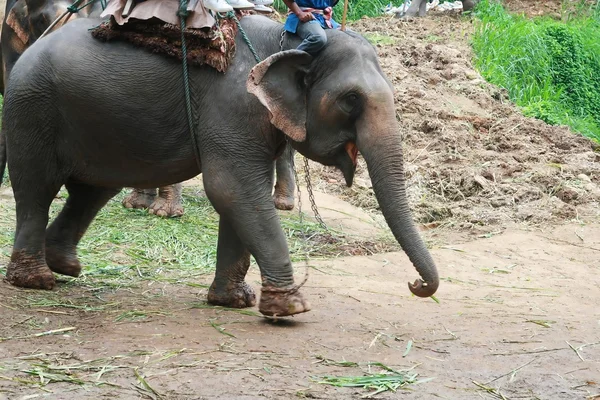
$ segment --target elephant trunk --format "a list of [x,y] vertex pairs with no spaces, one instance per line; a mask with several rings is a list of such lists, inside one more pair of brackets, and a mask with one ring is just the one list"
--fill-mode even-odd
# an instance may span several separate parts
[[[413,221],[406,194],[401,138],[398,132],[395,118],[376,118],[376,114],[380,115],[381,110],[389,107],[376,107],[358,124],[357,141],[357,146],[366,161],[375,194],[388,225],[399,243],[415,267],[421,278],[408,285],[411,292],[420,297],[429,297],[435,293],[439,285],[439,279],[437,269],[429,252],[419,234]],[[395,115],[393,111],[388,110],[387,115]]]

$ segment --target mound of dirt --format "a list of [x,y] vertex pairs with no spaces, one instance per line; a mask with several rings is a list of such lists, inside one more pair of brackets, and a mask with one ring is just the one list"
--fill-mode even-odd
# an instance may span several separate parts
[[[394,85],[399,126],[405,137],[405,164],[409,197],[417,221],[428,227],[451,225],[455,228],[479,228],[493,230],[512,222],[540,224],[585,218],[598,215],[598,203],[600,199],[600,157],[598,144],[571,131],[568,127],[550,126],[540,120],[524,117],[518,109],[509,102],[506,91],[485,82],[471,64],[473,56],[469,43],[474,23],[455,14],[431,13],[428,17],[408,23],[389,18],[358,21],[352,28],[383,43],[376,45],[383,69]],[[319,190],[335,194],[355,205],[377,213],[377,203],[371,187],[365,162],[360,161],[354,188],[346,188],[338,171],[312,164],[322,179],[316,185]]]

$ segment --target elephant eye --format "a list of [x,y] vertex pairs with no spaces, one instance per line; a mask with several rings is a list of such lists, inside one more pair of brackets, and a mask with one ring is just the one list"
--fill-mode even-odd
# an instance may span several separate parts
[[339,102],[339,105],[341,109],[345,112],[349,114],[353,112],[358,106],[360,101],[358,94],[354,93],[349,93],[341,98]]

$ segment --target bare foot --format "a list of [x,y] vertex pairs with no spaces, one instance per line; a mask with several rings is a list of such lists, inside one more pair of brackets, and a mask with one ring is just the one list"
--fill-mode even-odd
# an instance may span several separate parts
[[246,308],[256,305],[256,295],[253,289],[249,285],[244,282],[240,284],[232,284],[224,290],[218,291],[214,280],[208,292],[207,300],[209,304],[224,306],[234,308]]
[[180,217],[184,214],[184,210],[182,205],[180,199],[166,199],[162,197],[157,197],[155,201],[150,205],[148,209],[149,213],[162,217]]
[[41,289],[52,290],[56,283],[53,273],[44,262],[39,259],[42,257],[27,255],[22,251],[18,251],[13,253],[11,260],[7,268],[6,281],[15,286],[19,287],[35,289]]
[[156,189],[133,189],[131,193],[122,201],[123,206],[127,208],[146,209],[150,207],[156,198]]
[[309,303],[298,290],[297,290],[295,286],[286,291],[282,288],[266,287],[262,287],[259,309],[261,313],[267,316],[276,316],[280,317],[293,315],[310,311],[311,308]]
[[68,276],[77,277],[80,275],[82,268],[74,250],[70,251],[61,250],[47,243],[46,248],[46,262],[48,266],[53,272]]

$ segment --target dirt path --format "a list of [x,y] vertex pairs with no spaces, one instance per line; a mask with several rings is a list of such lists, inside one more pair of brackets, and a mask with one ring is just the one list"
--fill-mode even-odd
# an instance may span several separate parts
[[[76,329],[51,336],[6,340],[0,346],[0,398],[15,399],[43,391],[6,378],[34,379],[14,370],[47,370],[48,365],[72,367],[54,373],[70,373],[86,382],[83,386],[58,382],[46,386],[51,398],[146,398],[133,388],[138,382],[134,368],[162,398],[278,399],[302,397],[329,399],[358,398],[367,392],[360,389],[334,388],[315,383],[311,378],[326,375],[361,375],[368,362],[379,362],[398,369],[415,368],[421,378],[436,378],[400,395],[382,394],[379,398],[466,399],[491,398],[473,382],[497,389],[508,398],[581,399],[600,394],[600,311],[598,307],[600,280],[600,225],[567,225],[545,230],[526,231],[514,228],[500,234],[455,246],[451,240],[432,251],[441,271],[442,284],[437,296],[441,303],[410,297],[405,282],[416,277],[403,252],[316,262],[305,290],[315,310],[290,320],[272,323],[259,317],[205,307],[205,290],[166,284],[146,284],[137,289],[98,294],[61,288],[61,301],[87,307],[87,311],[60,307],[17,307],[35,297],[32,293],[0,284],[0,337],[18,336],[72,327]],[[148,316],[143,321],[116,320],[128,307]],[[333,362],[349,361],[359,363],[359,367],[337,367]],[[259,276],[253,267],[249,281],[258,289]],[[121,386],[93,385],[103,367],[104,371],[99,380]],[[211,277],[205,275],[197,284],[210,284]],[[413,348],[403,358],[410,340]]]

